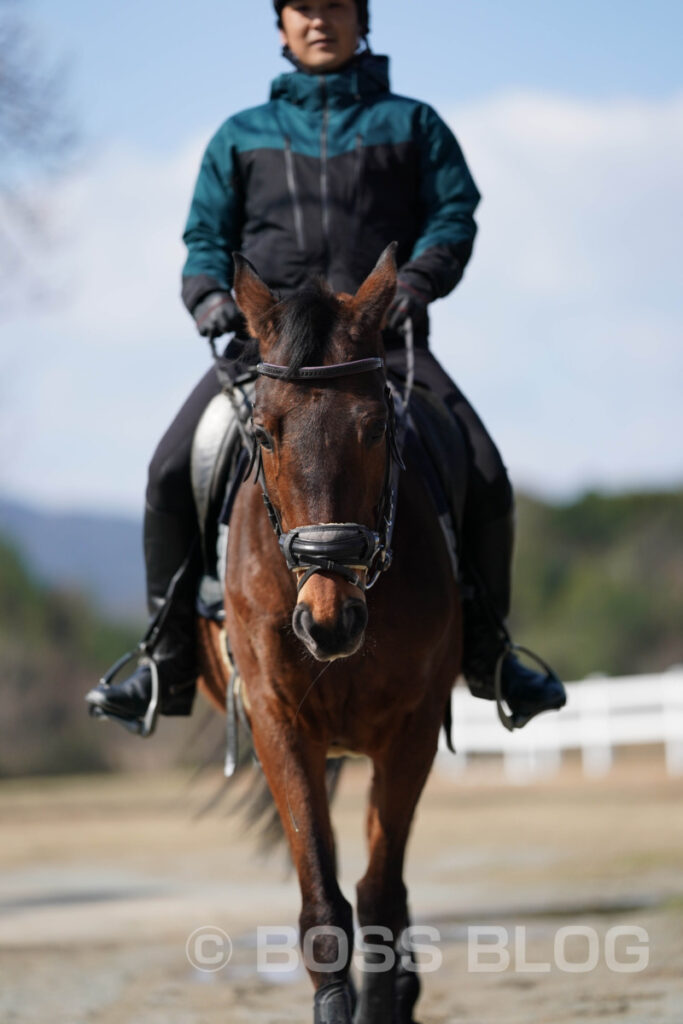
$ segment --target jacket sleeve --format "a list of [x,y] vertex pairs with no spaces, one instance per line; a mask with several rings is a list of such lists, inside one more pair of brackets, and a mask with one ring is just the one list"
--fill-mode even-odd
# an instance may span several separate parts
[[233,264],[231,253],[240,249],[243,215],[243,204],[236,150],[229,120],[219,130],[209,143],[202,161],[183,237],[188,253],[182,276],[182,298],[190,313],[205,295],[214,290],[230,290],[233,278]]
[[474,216],[480,197],[459,145],[452,132],[431,107],[422,104],[419,113],[420,186],[420,203],[423,213],[421,233],[415,244],[409,261],[400,268],[399,278],[427,296],[430,301],[448,294],[457,284],[470,257],[477,228]]

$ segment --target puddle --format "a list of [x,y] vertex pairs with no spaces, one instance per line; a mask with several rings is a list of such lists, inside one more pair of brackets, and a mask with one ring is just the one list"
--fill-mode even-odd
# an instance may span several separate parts
[[565,902],[547,903],[538,906],[520,905],[501,909],[492,908],[470,909],[463,913],[429,915],[429,919],[416,919],[414,923],[433,926],[439,930],[441,938],[455,942],[467,940],[467,929],[473,925],[488,924],[511,925],[525,921],[538,922],[564,920],[574,920],[584,917],[608,917],[667,909],[671,904],[671,897],[666,895],[651,895],[641,894],[622,899],[590,900],[572,903]]
[[51,907],[63,907],[85,905],[92,903],[124,901],[157,897],[164,895],[164,890],[158,886],[142,887],[93,890],[60,891],[12,897],[0,900],[0,913],[12,912],[24,910]]

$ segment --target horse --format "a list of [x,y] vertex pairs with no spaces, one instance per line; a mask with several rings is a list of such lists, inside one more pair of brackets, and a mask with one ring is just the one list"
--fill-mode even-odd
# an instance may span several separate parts
[[[243,257],[235,253],[234,291],[260,355],[253,407],[253,435],[260,486],[240,486],[230,522],[225,595],[226,626],[241,683],[255,750],[282,823],[301,890],[300,932],[306,966],[314,988],[314,1024],[411,1024],[420,988],[415,961],[403,937],[410,921],[403,873],[406,845],[417,804],[430,771],[462,658],[462,604],[446,544],[415,450],[398,451],[395,412],[384,369],[381,327],[396,288],[395,245],[391,245],[355,294],[335,293],[321,280],[280,301]],[[349,972],[354,940],[352,908],[339,888],[326,779],[327,759],[347,752],[371,759],[373,772],[366,815],[368,865],[357,886],[357,916],[365,941],[362,984],[357,995]],[[224,710],[227,680],[218,625],[202,620],[200,659],[204,691]]]

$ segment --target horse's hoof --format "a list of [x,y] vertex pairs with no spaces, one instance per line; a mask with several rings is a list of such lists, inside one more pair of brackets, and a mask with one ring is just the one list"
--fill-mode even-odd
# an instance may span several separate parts
[[352,1005],[351,992],[349,986],[346,982],[334,982],[323,986],[316,991],[314,1001],[314,1024],[352,1024]]
[[418,1024],[413,1018],[412,1012],[420,994],[420,980],[417,972],[407,971],[400,966],[396,973],[394,996],[394,1024]]

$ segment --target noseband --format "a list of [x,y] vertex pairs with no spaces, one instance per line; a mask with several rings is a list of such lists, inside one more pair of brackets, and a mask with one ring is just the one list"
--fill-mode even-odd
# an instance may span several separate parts
[[[253,439],[252,458],[246,477],[256,464],[256,478],[261,483],[265,506],[289,570],[303,573],[297,584],[297,593],[314,574],[323,572],[338,574],[364,591],[370,589],[391,563],[391,540],[393,532],[399,469],[404,468],[397,439],[394,398],[388,385],[384,390],[388,411],[387,438],[387,453],[383,490],[379,505],[378,525],[374,531],[359,523],[325,523],[298,527],[288,532],[283,531],[281,519],[268,494],[262,462],[262,452],[257,440]],[[323,381],[382,369],[384,365],[382,358],[372,357],[332,365],[304,367],[293,373],[287,366],[261,362],[255,368],[259,375],[282,381],[303,383]],[[367,571],[367,580],[363,581],[360,574]]]

